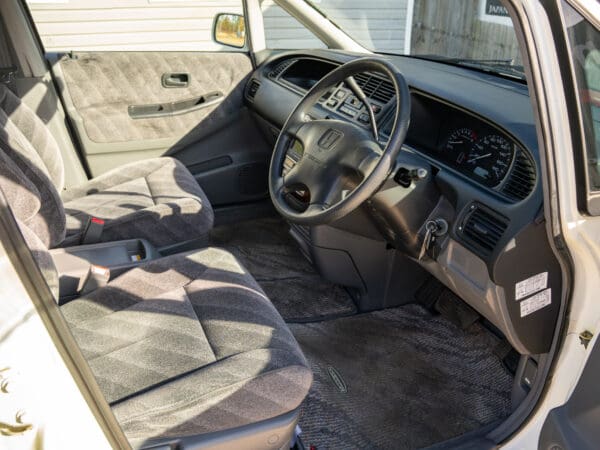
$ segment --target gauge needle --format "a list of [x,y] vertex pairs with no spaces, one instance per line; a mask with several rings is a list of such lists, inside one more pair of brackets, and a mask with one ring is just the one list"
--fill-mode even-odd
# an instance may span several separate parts
[[471,163],[477,160],[482,159],[487,157],[492,156],[492,153],[486,153],[488,154],[480,155],[479,155],[468,160],[469,163]]

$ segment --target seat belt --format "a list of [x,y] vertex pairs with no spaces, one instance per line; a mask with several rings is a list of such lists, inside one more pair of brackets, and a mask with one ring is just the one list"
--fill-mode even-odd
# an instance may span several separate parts
[[94,244],[100,242],[102,232],[105,222],[104,220],[96,217],[89,217],[85,227],[81,235],[80,242],[81,245]]

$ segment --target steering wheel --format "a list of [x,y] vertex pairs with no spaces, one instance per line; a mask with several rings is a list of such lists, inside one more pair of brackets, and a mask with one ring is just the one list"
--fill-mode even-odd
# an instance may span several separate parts
[[[410,96],[407,84],[401,73],[388,60],[366,57],[343,64],[318,81],[298,104],[288,118],[276,142],[271,161],[269,175],[269,189],[271,198],[277,211],[290,222],[307,225],[325,224],[338,220],[354,210],[376,193],[389,175],[406,136],[410,118]],[[312,120],[307,115],[319,99],[333,87],[352,76],[364,72],[375,72],[384,74],[393,84],[395,91],[395,115],[391,136],[383,150],[372,132],[352,122],[339,120]],[[309,199],[307,208],[301,211],[289,205],[285,197],[297,190],[308,191]],[[285,158],[292,147],[302,149],[300,158],[293,167],[284,169]]]

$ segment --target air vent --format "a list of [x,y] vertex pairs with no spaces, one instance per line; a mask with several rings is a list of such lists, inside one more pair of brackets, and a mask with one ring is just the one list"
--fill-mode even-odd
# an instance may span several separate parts
[[382,104],[386,104],[395,96],[395,90],[393,84],[389,81],[372,74],[366,73],[362,73],[354,76],[357,83],[361,88],[367,97],[382,103]]
[[519,201],[525,199],[531,193],[535,186],[536,176],[535,165],[528,155],[520,149],[518,149],[515,162],[509,174],[507,181],[501,190],[502,193],[512,200]]
[[472,204],[458,229],[463,238],[478,249],[482,251],[486,254],[490,254],[494,251],[504,232],[508,226],[508,220],[497,213],[479,204]]
[[251,79],[247,86],[246,92],[246,96],[249,100],[253,100],[255,97],[260,87],[260,82],[255,79]]
[[293,63],[297,60],[291,59],[290,60],[286,60],[278,64],[268,73],[268,77],[272,79],[276,79],[283,71]]

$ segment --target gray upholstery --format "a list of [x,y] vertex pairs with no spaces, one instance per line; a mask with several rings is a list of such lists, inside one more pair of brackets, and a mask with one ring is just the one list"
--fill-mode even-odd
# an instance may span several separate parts
[[[20,131],[23,137],[30,145],[32,152],[28,151],[28,157],[49,176],[53,184],[59,192],[64,188],[64,167],[62,157],[57,143],[47,127],[38,116],[3,84],[0,83],[0,108],[10,120],[11,124]],[[1,126],[4,131],[9,133],[16,138],[18,134],[6,129],[5,118],[2,118]]]
[[[65,238],[65,215],[61,199],[54,184],[48,167],[38,152],[39,148],[46,160],[51,158],[44,152],[50,147],[40,144],[40,135],[47,137],[45,127],[41,121],[33,119],[28,113],[29,109],[23,105],[15,107],[19,100],[4,85],[0,84],[0,106],[7,107],[10,117],[4,109],[0,109],[0,143],[3,153],[10,157],[20,170],[35,187],[40,198],[41,205],[36,218],[37,225],[29,224],[41,240],[51,247],[58,245]],[[36,149],[16,123],[24,124],[25,129],[34,141],[38,142],[39,147]],[[55,175],[61,181],[62,175]],[[14,116],[17,122],[12,121]],[[61,158],[59,152],[57,158]]]
[[[307,394],[312,381],[312,374],[297,343],[281,317],[255,281],[230,253],[214,248],[158,259],[123,274],[104,287],[60,307],[119,422],[130,439],[137,441],[163,437],[195,435],[239,427],[279,416],[297,409]],[[47,247],[77,243],[82,226],[89,215],[107,219],[102,239],[146,238],[157,246],[167,245],[205,235],[213,224],[213,212],[203,192],[182,164],[171,158],[154,159],[119,168],[76,188],[63,191],[62,160],[52,137],[35,115],[3,86],[0,93],[0,188],[4,191],[25,239],[54,295],[58,299],[58,274]]]
[[[240,108],[246,79],[252,70],[251,60],[243,53],[151,52],[97,52],[93,53],[78,53],[75,59],[65,58],[60,63],[69,95],[75,108],[82,119],[86,133],[90,140],[99,143],[123,142],[184,136],[189,139],[200,130],[197,126],[202,121],[202,128],[210,127],[212,121],[223,119]],[[218,106],[205,108],[184,114],[157,118],[133,119],[128,115],[128,106],[171,102],[199,97],[214,91],[222,92],[226,98]],[[161,75],[170,73],[189,73],[189,86],[184,88],[166,89],[161,85]]]
[[233,428],[285,414],[298,407],[310,388],[312,374],[293,336],[273,306],[253,279],[230,253],[215,247],[197,252],[171,256],[150,263],[126,273],[105,287],[63,306],[62,311],[127,436],[136,440],[160,437],[190,435]]
[[45,222],[40,214],[42,202],[40,193],[35,186],[12,160],[3,152],[4,144],[0,142],[0,188],[16,219],[23,236],[48,284],[55,299],[58,299],[58,275],[47,249],[49,241],[49,235],[45,226]]
[[22,222],[17,219],[17,224],[18,224],[24,239],[31,252],[33,257],[37,264],[43,276],[46,281],[54,299],[58,302],[59,296],[59,276],[56,267],[52,258],[46,247],[36,234]]
[[179,161],[169,158],[156,158],[124,166],[102,175],[81,186],[62,192],[67,219],[67,237],[61,245],[65,246],[77,244],[82,230],[91,215],[107,220],[100,240],[107,241],[136,238],[145,238],[157,247],[162,247],[206,235],[212,227],[214,216],[209,201],[191,174]]
[[206,236],[213,224],[213,211],[207,198],[189,171],[179,162],[171,158],[157,158],[120,167],[77,187],[64,191],[64,170],[61,156],[56,142],[42,121],[4,85],[0,83],[0,146],[37,190],[41,205],[35,216],[25,223],[49,247],[78,245],[81,233],[90,215],[106,220],[100,241],[110,241],[143,237],[159,248]]
[[[62,306],[62,311],[119,422],[130,439],[138,441],[162,437],[195,435],[234,428],[276,417],[297,409],[307,394],[312,381],[312,373],[294,338],[281,317],[253,278],[229,252],[215,248],[208,248],[197,252],[176,255],[152,261],[120,276],[104,287]],[[57,270],[44,242],[26,225],[37,215],[41,202],[36,188],[4,153],[0,152],[0,188],[4,192],[29,247],[55,298],[59,298]]]

